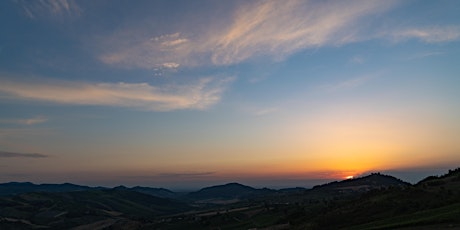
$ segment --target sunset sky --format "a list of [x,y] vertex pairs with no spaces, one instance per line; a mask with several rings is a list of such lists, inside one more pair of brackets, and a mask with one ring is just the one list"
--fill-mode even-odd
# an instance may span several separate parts
[[373,172],[385,172],[411,182],[460,166],[460,1],[393,1],[389,0],[319,1],[229,1],[175,0],[153,1],[73,1],[69,0],[37,1],[5,0],[0,3],[0,182],[27,181],[38,183],[71,183],[108,186],[137,185],[178,189],[194,188],[229,182],[238,182],[257,187],[311,186],[320,183]]

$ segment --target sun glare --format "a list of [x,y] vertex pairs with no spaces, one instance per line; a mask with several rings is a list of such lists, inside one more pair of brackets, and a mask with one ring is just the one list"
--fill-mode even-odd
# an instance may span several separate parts
[[353,179],[354,178],[351,174],[350,176],[346,176],[345,179]]

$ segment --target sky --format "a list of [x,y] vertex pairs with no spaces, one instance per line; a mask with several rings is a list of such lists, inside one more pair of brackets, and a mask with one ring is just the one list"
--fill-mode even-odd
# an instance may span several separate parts
[[137,185],[178,189],[196,188],[230,182],[238,182],[257,187],[309,186],[373,172],[383,172],[413,183],[429,175],[444,173],[460,164],[460,2],[448,0],[431,1],[353,0],[334,1],[304,0],[273,1],[175,0],[154,1],[101,0],[97,1],[47,0],[36,1],[0,0],[0,174],[0,182],[29,181],[36,183],[73,183],[96,186]]

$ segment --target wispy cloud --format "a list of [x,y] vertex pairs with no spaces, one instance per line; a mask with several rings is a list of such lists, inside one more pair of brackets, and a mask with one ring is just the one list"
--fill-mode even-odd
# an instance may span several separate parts
[[129,179],[140,180],[146,180],[163,181],[161,180],[170,181],[174,181],[177,179],[205,179],[216,175],[217,173],[218,172],[209,171],[206,171],[202,172],[168,172],[151,174],[145,175],[146,174],[136,175],[126,175],[126,173],[121,176]]
[[357,64],[362,64],[366,61],[365,60],[363,57],[359,56],[356,56],[352,57],[349,61],[350,63]]
[[413,28],[405,29],[397,31],[391,34],[396,41],[404,40],[409,39],[418,39],[424,42],[429,43],[448,42],[460,39],[460,26],[433,26],[435,27]]
[[36,153],[22,153],[12,152],[0,151],[0,158],[45,158],[49,157],[48,155]]
[[102,55],[99,57],[102,62],[113,65],[121,65],[128,68],[142,68],[147,69],[170,68],[176,68],[182,65],[193,65],[194,61],[191,54],[196,51],[196,44],[185,37],[180,33],[168,34],[154,37],[150,37],[136,34],[137,31],[128,31],[122,30],[103,42],[108,51],[104,51]]
[[162,67],[170,69],[175,69],[179,67],[180,65],[180,64],[172,62],[166,62],[168,63],[164,63],[163,62]]
[[[362,40],[360,33],[363,28],[363,22],[364,18],[387,10],[394,5],[395,1],[335,1],[326,3],[295,0],[289,1],[256,1],[244,2],[235,12],[232,17],[224,22],[209,22],[208,31],[186,31],[158,36],[149,36],[149,31],[136,28],[122,28],[105,39],[100,41],[101,47],[105,47],[99,57],[102,62],[113,65],[122,66],[129,68],[140,68],[151,69],[170,66],[164,63],[175,63],[173,67],[204,65],[212,64],[217,65],[229,65],[242,62],[257,56],[268,56],[275,60],[281,60],[291,54],[307,48],[315,48],[327,45],[339,45]],[[195,26],[188,26],[184,28],[195,28]]]
[[217,172],[191,172],[187,173],[161,173],[157,175],[160,177],[197,177],[210,176],[216,173]]
[[26,16],[32,19],[35,19],[40,17],[59,16],[76,16],[80,15],[81,11],[80,7],[76,4],[74,0],[49,0],[29,1],[19,0],[15,2],[20,4]]
[[37,117],[28,119],[20,120],[20,122],[27,125],[31,125],[43,123],[47,121],[48,121],[48,119],[44,117]]
[[275,107],[269,107],[267,108],[262,108],[254,109],[250,112],[255,116],[263,116],[275,113],[275,112],[279,111],[279,108]]
[[430,57],[437,56],[445,54],[445,52],[439,51],[427,51],[429,52],[425,52],[417,53],[413,55],[406,58],[404,59],[407,60],[412,60],[426,58]]
[[236,14],[234,23],[218,40],[217,48],[212,57],[214,64],[230,64],[237,63],[257,55],[271,55],[278,59],[307,48],[313,48],[328,45],[339,45],[360,40],[359,34],[362,24],[356,22],[365,17],[388,9],[394,3],[390,1],[337,1],[325,3],[321,2],[293,1],[260,1],[241,8]]
[[48,119],[44,117],[40,116],[35,117],[26,119],[0,119],[0,123],[16,124],[27,125],[31,125],[43,123],[47,121],[48,121]]
[[[0,92],[14,99],[31,100],[74,105],[101,105],[110,106],[131,107],[156,111],[167,111],[181,109],[205,109],[220,101],[222,94],[230,82],[235,78],[229,77],[208,77],[189,84],[179,85],[171,85],[159,87],[144,83],[91,83],[64,81],[37,81],[33,83],[4,80],[0,80]],[[39,122],[39,120],[30,120],[29,123]]]
[[356,88],[379,76],[378,74],[373,74],[375,75],[367,75],[350,78],[340,82],[338,82],[334,84],[324,85],[320,87],[322,88],[329,92],[333,92],[348,89]]

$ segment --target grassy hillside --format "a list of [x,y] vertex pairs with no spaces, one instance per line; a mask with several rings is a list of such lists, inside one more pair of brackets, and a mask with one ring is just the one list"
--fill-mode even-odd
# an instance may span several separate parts
[[137,192],[124,190],[92,190],[88,191],[57,193],[29,193],[0,199],[0,228],[5,229],[9,228],[14,229],[45,227],[55,229],[60,229],[96,223],[97,222],[108,224],[123,221],[137,221],[155,218],[162,215],[172,214],[185,211],[190,210],[190,206],[184,203],[168,199],[160,198]]
[[345,201],[341,200],[329,203],[321,212],[313,216],[311,216],[313,220],[309,219],[304,219],[305,225],[320,229],[324,228],[345,229],[390,229],[406,227],[427,226],[432,225],[439,229],[439,224],[443,224],[447,226],[458,226],[460,222],[460,170],[454,170],[441,177],[431,177],[413,186],[403,187],[394,187],[369,191],[356,199]]

